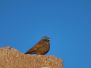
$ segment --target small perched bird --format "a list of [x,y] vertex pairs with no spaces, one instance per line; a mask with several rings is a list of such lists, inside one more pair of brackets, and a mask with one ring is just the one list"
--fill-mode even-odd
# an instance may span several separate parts
[[44,36],[38,43],[33,46],[35,47],[33,47],[26,52],[25,54],[32,54],[43,55],[47,53],[49,51],[50,47],[50,41],[48,36]]

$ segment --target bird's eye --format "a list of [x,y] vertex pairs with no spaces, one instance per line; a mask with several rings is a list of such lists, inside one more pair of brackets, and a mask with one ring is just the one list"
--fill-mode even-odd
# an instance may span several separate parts
[[45,39],[45,41],[49,42],[49,40]]

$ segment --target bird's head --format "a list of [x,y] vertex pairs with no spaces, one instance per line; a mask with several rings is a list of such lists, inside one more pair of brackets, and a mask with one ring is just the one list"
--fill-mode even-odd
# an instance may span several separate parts
[[44,36],[43,35],[42,40],[44,40],[48,42],[50,41],[50,38],[48,36]]

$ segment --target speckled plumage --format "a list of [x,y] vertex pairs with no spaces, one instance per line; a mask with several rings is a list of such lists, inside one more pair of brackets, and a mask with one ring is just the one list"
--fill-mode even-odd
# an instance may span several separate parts
[[25,54],[34,54],[43,55],[47,53],[49,51],[50,47],[50,42],[49,37],[45,36],[38,42],[38,43],[33,46],[35,47],[33,47],[26,52]]

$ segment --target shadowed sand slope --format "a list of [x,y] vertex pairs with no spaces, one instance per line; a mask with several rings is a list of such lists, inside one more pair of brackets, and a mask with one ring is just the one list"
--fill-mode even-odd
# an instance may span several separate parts
[[33,56],[33,55],[24,54],[20,52],[14,48],[0,48],[0,68],[63,68],[63,64],[62,60],[52,56],[38,55]]

